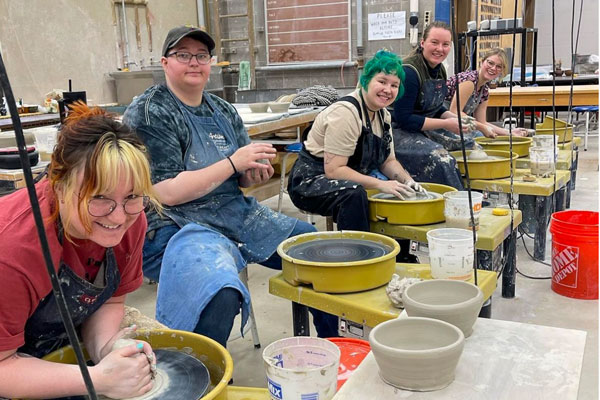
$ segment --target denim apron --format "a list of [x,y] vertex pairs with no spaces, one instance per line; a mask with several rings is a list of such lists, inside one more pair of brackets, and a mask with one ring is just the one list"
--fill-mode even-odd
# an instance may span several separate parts
[[[163,258],[160,274],[156,315],[160,322],[174,329],[193,331],[202,311],[218,291],[228,287],[237,289],[242,294],[242,328],[247,320],[250,298],[249,293],[237,275],[250,263],[258,263],[266,260],[275,252],[278,245],[290,235],[294,228],[297,220],[276,212],[258,203],[254,197],[245,197],[239,187],[238,180],[239,174],[234,174],[211,192],[201,198],[179,205],[165,209],[164,213],[181,228],[168,242]],[[206,95],[205,100],[213,112],[213,117],[201,117],[196,115],[184,105],[171,93],[191,130],[190,141],[184,156],[185,170],[198,170],[209,166],[231,155],[240,147],[230,123]],[[186,307],[181,307],[181,298],[186,299]]]
[[[461,137],[445,129],[411,132],[396,127],[393,131],[396,158],[417,182],[430,182],[448,185],[463,190],[462,179],[455,160],[447,151],[461,150]],[[432,78],[424,80],[421,84],[421,101],[419,114],[427,118],[433,118],[443,106],[447,92],[446,79]],[[474,140],[465,138],[465,147],[470,148],[474,146]]]
[[[317,157],[309,153],[303,145],[297,161],[290,172],[288,183],[288,192],[293,202],[298,208],[311,212],[316,212],[321,202],[318,197],[325,195],[337,196],[339,191],[358,186],[355,181],[328,179],[325,175],[323,158]],[[348,166],[361,174],[368,175],[379,168],[383,164],[390,154],[390,145],[392,140],[390,125],[384,122],[382,110],[375,114],[381,121],[383,128],[383,133],[381,138],[374,134],[368,116],[362,129],[353,155],[349,157]],[[347,96],[337,100],[351,102],[357,109],[361,120],[363,114],[369,116],[364,106],[364,99],[362,107],[354,97]]]
[[[247,263],[257,263],[268,259],[276,250],[279,243],[288,238],[296,223],[296,219],[274,212],[269,208],[261,205],[252,197],[245,197],[239,187],[238,174],[234,174],[212,191],[200,198],[167,209],[163,212],[182,228],[189,223],[196,223],[215,230],[236,243]],[[174,96],[191,132],[189,145],[184,155],[184,163],[186,170],[196,170],[205,168],[233,154],[239,147],[232,126],[211,100],[209,96],[203,97],[213,111],[213,117],[200,117],[194,114]]]
[[[94,283],[89,282],[75,274],[69,266],[62,260],[57,274],[73,324],[78,329],[84,321],[100,308],[105,302],[111,298],[118,288],[121,278],[112,248],[107,248],[103,265],[100,269]],[[33,314],[28,320],[25,327],[25,343],[18,351],[40,358],[59,348],[66,346],[69,342],[63,322],[60,316],[53,290],[42,299]],[[63,240],[63,233],[62,224],[58,221],[58,237],[61,244]]]

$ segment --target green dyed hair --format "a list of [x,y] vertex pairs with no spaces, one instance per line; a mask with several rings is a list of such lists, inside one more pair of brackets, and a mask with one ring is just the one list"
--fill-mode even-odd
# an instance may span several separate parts
[[400,98],[404,93],[404,89],[403,82],[405,78],[405,74],[402,65],[402,60],[394,53],[380,49],[373,57],[373,58],[366,63],[362,74],[360,78],[360,85],[366,92],[368,89],[368,85],[373,77],[380,72],[384,72],[385,74],[394,75],[400,79],[400,83],[398,93],[396,100]]

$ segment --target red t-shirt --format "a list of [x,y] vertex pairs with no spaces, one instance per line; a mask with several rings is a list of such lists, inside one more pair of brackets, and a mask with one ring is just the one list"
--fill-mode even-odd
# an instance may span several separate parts
[[[45,263],[27,191],[23,189],[0,199],[0,351],[15,349],[24,344],[24,330],[26,322],[36,309],[41,299],[51,293],[52,287]],[[56,222],[46,222],[46,233],[55,270],[59,269],[61,258],[79,276],[92,282],[99,269],[97,261],[103,261],[106,249],[92,241],[74,239],[75,245],[64,238],[62,246],[58,240]],[[143,212],[127,231],[119,245],[113,247],[121,278],[120,284],[113,296],[120,296],[133,291],[142,284],[142,251],[147,223]],[[35,186],[43,219],[47,221],[52,201],[48,181],[44,180]]]

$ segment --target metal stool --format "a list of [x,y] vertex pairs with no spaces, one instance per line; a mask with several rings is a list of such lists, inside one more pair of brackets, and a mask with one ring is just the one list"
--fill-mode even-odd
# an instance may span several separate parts
[[[572,111],[576,112],[576,117],[579,121],[579,113],[586,113],[585,129],[584,138],[584,151],[587,151],[588,143],[589,131],[589,127],[591,118],[590,117],[590,113],[593,113],[594,116],[596,116],[599,110],[599,106],[577,106],[572,108]],[[592,136],[598,136],[597,135]]]

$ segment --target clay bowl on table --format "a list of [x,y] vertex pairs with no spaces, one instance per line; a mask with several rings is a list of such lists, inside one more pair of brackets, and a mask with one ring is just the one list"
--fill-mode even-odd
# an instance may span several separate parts
[[469,337],[473,331],[472,327],[477,318],[484,300],[483,292],[476,286],[467,282],[455,280],[434,279],[415,283],[406,289],[402,298],[407,314],[412,317],[424,317],[442,320],[452,324],[460,329],[465,337]]
[[265,113],[268,111],[269,105],[268,103],[250,103],[249,106],[250,110],[254,113]]
[[455,370],[464,347],[464,336],[461,330],[446,322],[434,319],[415,317],[391,319],[378,325],[370,332],[369,340],[374,357],[379,368],[380,377],[387,383],[399,388],[417,391],[429,391],[442,389],[450,384],[454,379]]
[[271,112],[276,113],[284,113],[288,112],[289,107],[291,103],[289,102],[270,102],[268,103],[270,110],[271,108]]

